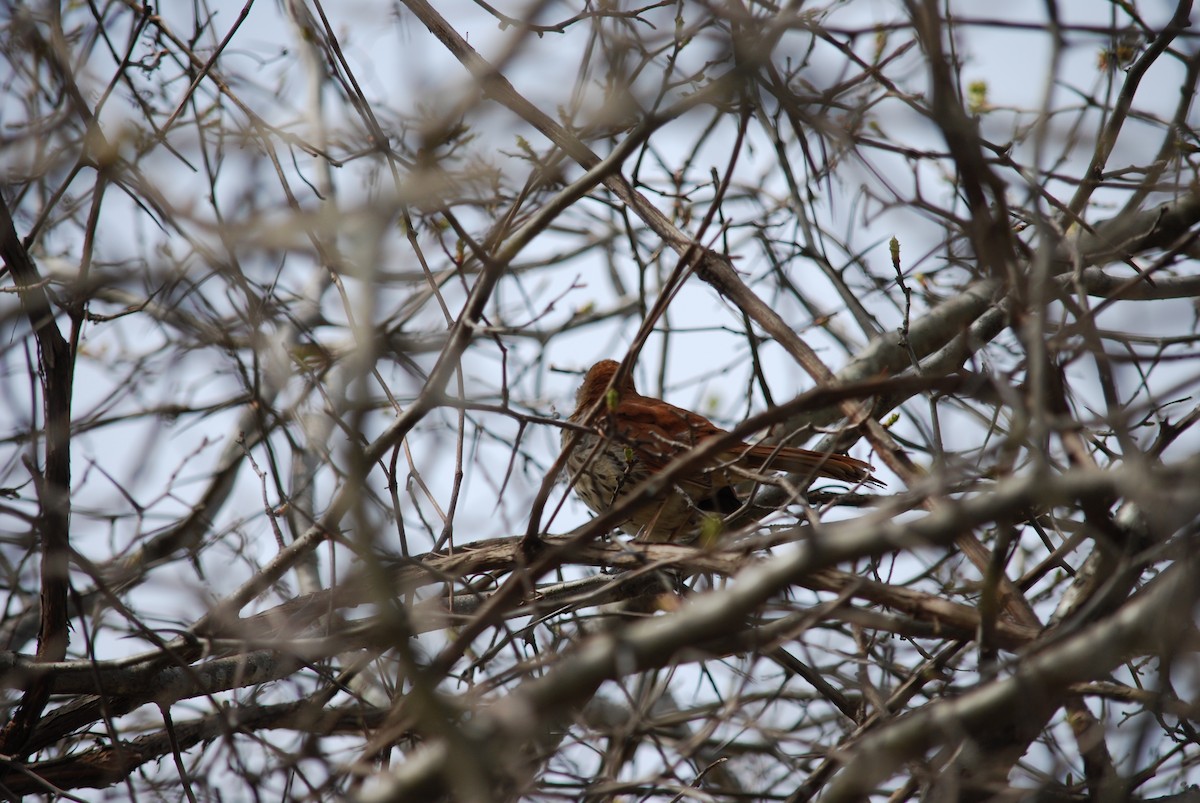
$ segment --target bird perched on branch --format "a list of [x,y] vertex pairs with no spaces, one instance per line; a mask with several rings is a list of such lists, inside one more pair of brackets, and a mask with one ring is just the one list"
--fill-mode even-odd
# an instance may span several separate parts
[[[590,367],[576,395],[576,408],[568,419],[576,425],[587,425],[590,432],[580,433],[567,458],[568,475],[576,493],[593,512],[602,513],[612,508],[641,482],[661,471],[674,459],[724,431],[699,414],[641,395],[628,375],[612,384],[620,364],[612,360],[603,360]],[[681,539],[697,529],[705,519],[731,514],[742,506],[734,487],[762,476],[761,471],[788,471],[810,477],[823,476],[850,483],[882,484],[871,475],[872,465],[848,456],[791,447],[736,442],[678,477],[663,493],[633,510],[621,528],[645,541],[663,542]],[[565,449],[579,431],[565,428],[561,436]],[[601,409],[587,420],[599,401]]]

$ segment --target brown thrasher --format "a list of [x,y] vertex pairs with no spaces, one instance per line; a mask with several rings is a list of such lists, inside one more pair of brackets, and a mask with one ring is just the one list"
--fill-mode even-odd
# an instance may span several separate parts
[[[576,408],[568,420],[585,425],[589,414],[604,397],[600,412],[593,416],[592,432],[581,434],[567,458],[568,474],[576,493],[593,512],[601,513],[610,509],[637,485],[704,440],[725,432],[701,415],[640,394],[629,376],[612,386],[615,396],[605,394],[620,365],[614,360],[601,360],[589,369],[576,395]],[[733,443],[715,458],[676,478],[673,486],[654,500],[634,509],[621,528],[645,541],[664,542],[679,539],[697,528],[706,516],[731,514],[742,506],[734,487],[756,477],[754,470],[792,471],[810,477],[819,475],[852,483],[882,484],[871,475],[872,466],[852,457],[791,447]],[[577,431],[564,428],[562,435],[564,449]]]

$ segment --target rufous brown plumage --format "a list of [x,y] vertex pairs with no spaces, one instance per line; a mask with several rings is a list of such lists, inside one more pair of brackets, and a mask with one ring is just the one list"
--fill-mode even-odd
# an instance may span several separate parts
[[[567,459],[567,470],[576,493],[593,512],[606,512],[637,485],[704,440],[726,433],[703,416],[639,393],[628,375],[613,385],[620,364],[612,360],[600,360],[587,373],[576,395],[576,407],[569,420],[576,424],[588,424],[591,431],[580,435]],[[761,471],[788,471],[807,477],[822,476],[855,484],[863,483],[880,484],[871,474],[871,465],[848,456],[791,447],[736,442],[713,459],[676,478],[672,488],[650,502],[634,509],[622,528],[642,540],[662,542],[680,539],[695,531],[705,516],[732,514],[741,504],[734,490]],[[563,447],[569,444],[576,430],[563,429]],[[587,420],[603,397],[600,411]],[[611,385],[614,395],[606,397]]]

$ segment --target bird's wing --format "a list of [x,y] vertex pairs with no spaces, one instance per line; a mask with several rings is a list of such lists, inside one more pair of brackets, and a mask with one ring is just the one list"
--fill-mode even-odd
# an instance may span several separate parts
[[822,476],[853,483],[864,482],[879,485],[883,484],[871,475],[872,465],[849,456],[833,453],[827,453],[792,447],[783,447],[766,444],[756,444],[730,456],[734,458],[740,457],[745,464],[761,468]]
[[[707,438],[725,434],[723,430],[699,414],[656,400],[645,401],[641,398],[626,398],[619,403],[613,419],[621,424],[617,434],[624,445],[632,449],[637,458],[651,471],[661,470],[673,459],[685,453]],[[721,467],[739,463],[745,468],[813,474],[852,483],[863,482],[878,485],[884,484],[872,477],[870,464],[845,455],[764,444],[749,445],[736,443],[683,478],[680,483],[700,490],[741,482],[745,477],[734,471],[725,471]]]
[[[689,451],[705,439],[725,432],[699,414],[656,400],[644,400],[640,398],[627,398],[621,400],[612,418],[617,424],[616,436],[650,472],[661,471],[674,459]],[[704,470],[721,460],[716,458],[677,479],[677,483],[686,489],[701,494],[711,491],[714,486],[714,474]],[[727,480],[719,479],[716,484],[727,484]]]

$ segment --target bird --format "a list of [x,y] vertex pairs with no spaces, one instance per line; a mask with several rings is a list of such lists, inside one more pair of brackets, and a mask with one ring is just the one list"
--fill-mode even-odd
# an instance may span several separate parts
[[[613,384],[620,363],[606,358],[589,368],[576,394],[576,407],[568,420],[577,427],[565,427],[562,432],[568,478],[577,496],[597,515],[608,511],[644,480],[663,470],[673,460],[706,440],[726,433],[704,416],[638,392],[632,378],[625,375]],[[743,506],[736,487],[756,478],[762,479],[761,471],[789,471],[810,477],[822,476],[851,483],[883,484],[872,475],[872,465],[852,457],[792,447],[734,442],[712,459],[676,478],[672,486],[650,501],[633,509],[621,529],[638,540],[658,543],[688,540],[699,532],[705,520],[729,515]]]

